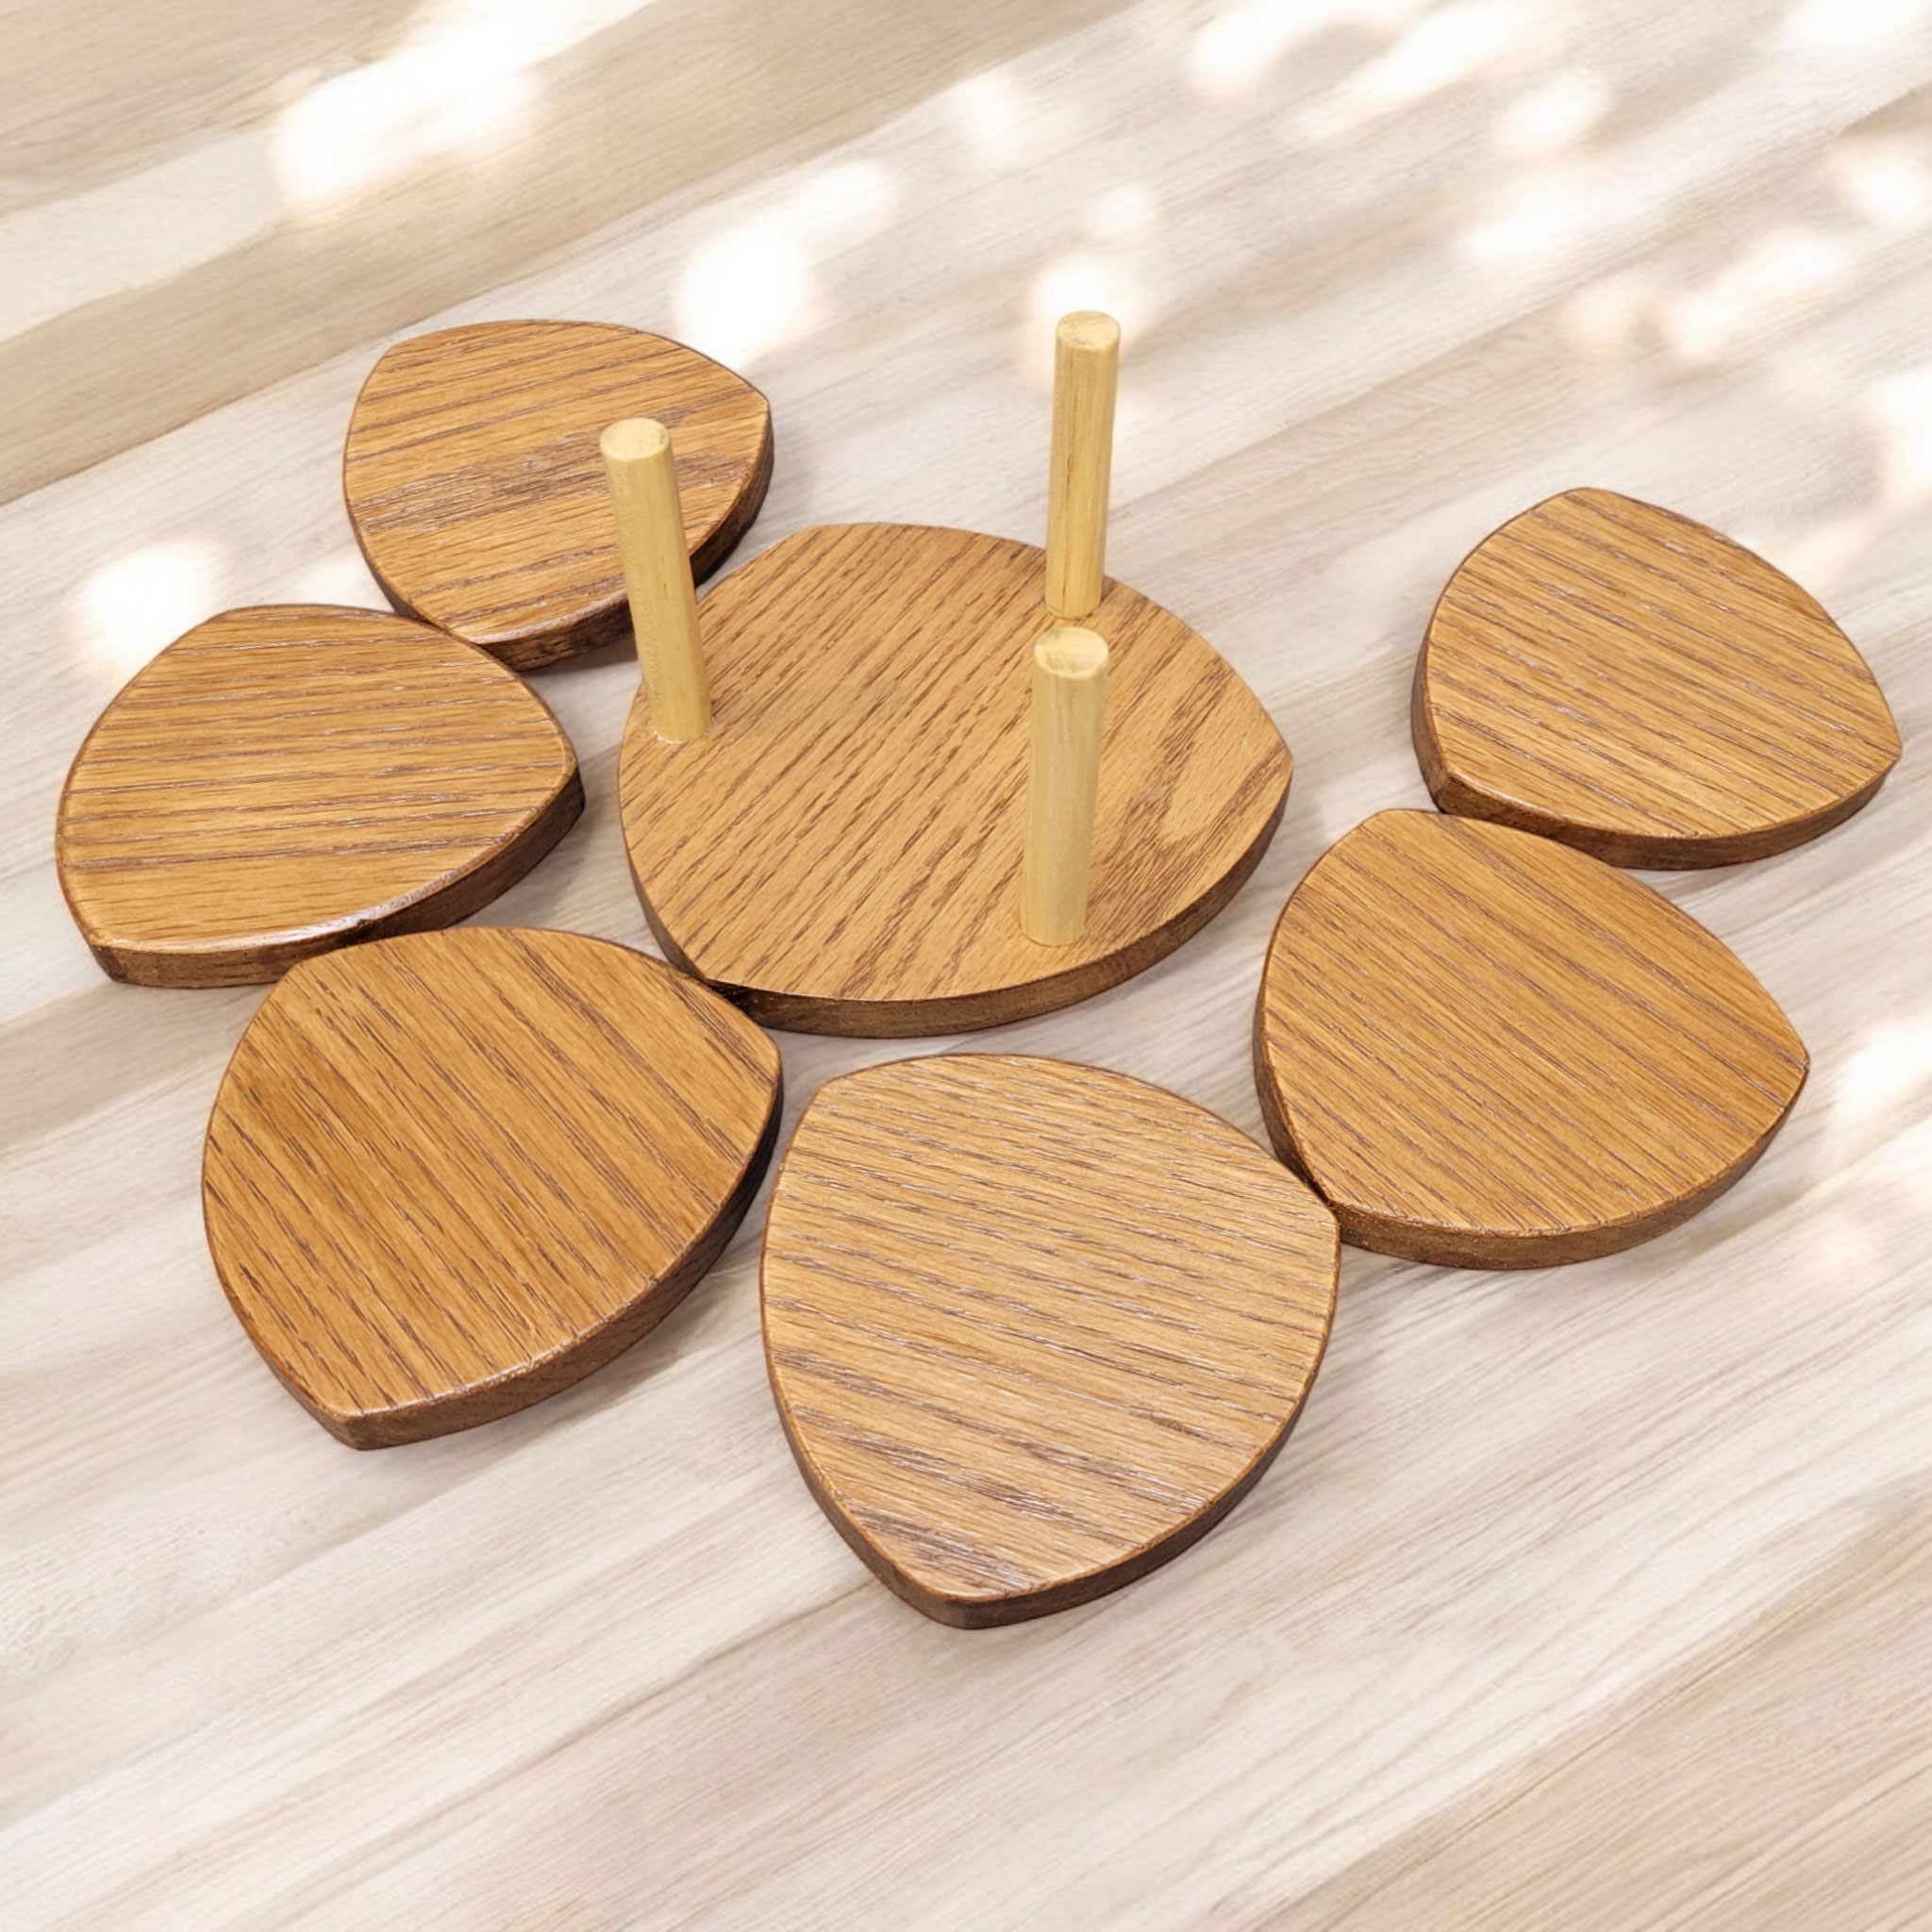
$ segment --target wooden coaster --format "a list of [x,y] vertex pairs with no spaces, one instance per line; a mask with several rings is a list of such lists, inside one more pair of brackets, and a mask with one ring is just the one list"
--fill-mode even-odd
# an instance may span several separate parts
[[1263,1109],[1276,1148],[1332,1205],[1351,1243],[1445,1265],[1535,1266],[1607,1255],[1674,1227],[1737,1180],[1765,1148],[1804,1086],[1807,1052],[1775,1003],[1719,940],[1647,887],[1594,859],[1510,828],[1413,811],[1382,811],[1348,834],[1318,861],[1291,897],[1270,945],[1257,1014],[1255,1058]]
[[171,988],[271,980],[296,961],[351,941],[454,923],[477,910],[535,865],[578,817],[584,797],[572,747],[547,707],[517,677],[481,652],[439,631],[377,611],[284,605],[227,611],[186,633],[143,668],[101,715],[74,760],[59,803],[56,862],[72,913],[104,970],[112,977]]
[[507,322],[464,326],[404,341],[385,351],[358,397],[346,439],[342,479],[349,516],[370,569],[394,606],[480,645],[518,670],[532,670],[626,635],[625,586],[598,438],[618,418],[658,418],[675,433],[680,501],[694,575],[701,579],[720,565],[758,512],[772,473],[773,442],[767,400],[736,374],[684,345],[625,327],[580,323]]
[[1202,1537],[1254,1484],[1287,1436],[1320,1363],[1334,1313],[1339,1249],[1334,1220],[1317,1199],[1247,1138],[1204,1109],[1132,1078],[1051,1059],[972,1055],[896,1061],[832,1079],[812,1099],[784,1158],[768,1217],[762,1268],[764,1340],[778,1408],[807,1483],[845,1540],[891,1590],[932,1618],[967,1627],[1009,1623],[1080,1604],[1143,1574]]
[[776,1046],[739,1012],[671,968],[622,946],[565,932],[475,927],[362,946],[299,966],[266,999],[237,1047],[216,1098],[203,1161],[204,1209],[211,1254],[236,1314],[278,1377],[328,1431],[358,1449],[400,1444],[496,1420],[571,1385],[629,1346],[674,1307],[720,1255],[746,1210],[772,1152],[781,1107]]
[[992,1025],[1070,1005],[1130,977],[1179,945],[1225,904],[1259,858],[1283,810],[1292,762],[1272,721],[1234,671],[1187,625],[1136,591],[1113,583],[1089,624],[1112,648],[1085,936],[1065,947],[1036,944],[1020,928],[1034,642],[1051,621],[1041,604],[1043,553],[1025,544],[957,529],[874,525],[808,528],[732,574],[702,604],[714,724],[703,739],[677,744],[658,739],[641,691],[625,728],[620,776],[623,823],[644,910],[666,951],[769,1024],[813,1032],[905,1037]]
[[1534,830],[1621,865],[1679,869],[1767,857],[1822,834],[1870,801],[1901,754],[1897,728],[1869,667],[1823,608],[1793,582],[1742,546],[1671,512],[1600,490],[1575,490],[1549,499],[1492,533],[1460,566],[1437,605],[1418,663],[1411,718],[1417,752],[1431,792],[1444,810]]

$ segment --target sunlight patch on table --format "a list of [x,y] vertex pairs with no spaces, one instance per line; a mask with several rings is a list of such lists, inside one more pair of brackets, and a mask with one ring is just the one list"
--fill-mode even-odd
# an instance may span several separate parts
[[672,299],[676,333],[688,343],[741,370],[824,325],[831,318],[817,270],[829,258],[875,236],[896,220],[903,195],[897,174],[875,162],[851,162],[809,175],[776,204],[707,241],[694,251],[677,279]]
[[225,550],[202,537],[182,537],[143,545],[99,566],[83,580],[70,606],[70,630],[85,669],[118,685],[125,681],[179,635],[220,610],[227,574]]
[[274,127],[275,175],[288,204],[298,213],[330,213],[383,183],[439,158],[500,149],[526,133],[540,90],[534,70],[540,63],[640,11],[651,0],[443,0],[420,11],[399,47],[383,58],[320,81],[283,109]]
[[1385,35],[1398,33],[1424,11],[1424,0],[1238,0],[1199,28],[1189,42],[1187,73],[1194,91],[1210,99],[1233,98],[1256,91],[1292,48],[1332,28],[1350,26]]

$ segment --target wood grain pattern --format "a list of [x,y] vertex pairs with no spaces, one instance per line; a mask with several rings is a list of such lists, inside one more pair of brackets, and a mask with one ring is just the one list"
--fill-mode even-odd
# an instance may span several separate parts
[[1732,863],[1770,856],[1818,836],[1869,803],[1900,756],[1900,736],[1865,660],[1820,605],[1788,576],[1732,541],[1674,513],[1604,490],[1581,489],[1551,497],[1493,532],[1459,567],[1436,606],[1416,667],[1411,727],[1425,779],[1442,809],[1541,832],[1617,864],[1670,869]]
[[848,1542],[892,1591],[937,1620],[968,1627],[1010,1623],[1083,1603],[1144,1574],[1197,1541],[1254,1485],[1285,1439],[1319,1366],[1334,1313],[1339,1249],[1334,1219],[1302,1184],[1221,1119],[1156,1087],[1097,1069],[1024,1057],[966,1055],[898,1061],[838,1077],[820,1089],[785,1154],[768,1218],[762,1263],[764,1342],[778,1407],[806,1481]]
[[1111,583],[1091,623],[1109,643],[1108,691],[1087,925],[1076,943],[1048,949],[1026,938],[1020,924],[1034,644],[1044,624],[1040,549],[958,529],[862,524],[801,530],[732,575],[700,607],[716,723],[702,741],[674,745],[658,739],[641,701],[625,725],[620,800],[633,871],[651,925],[668,952],[769,1024],[809,1031],[905,1037],[995,1024],[1069,1005],[1126,979],[1182,943],[1227,902],[1264,851],[1284,806],[1292,762],[1272,721],[1232,669],[1185,624],[1127,587]]
[[[1,68],[25,213],[110,266],[126,291],[8,342],[0,466],[69,479],[0,508],[10,698],[0,777],[0,1920],[27,1928],[631,1932],[641,1916],[709,1932],[1002,1926],[1292,1932],[1863,1932],[1924,1918],[1932,1724],[1932,758],[1916,756],[1932,706],[1932,507],[1920,491],[1932,290],[1932,36],[1910,6],[1517,0],[1478,8],[984,1],[970,8],[658,0],[530,72],[532,116],[440,155],[187,273],[126,248],[109,199],[174,225],[173,160],[235,133],[242,204],[297,67],[335,77],[497,8],[169,0],[151,8],[30,8]],[[119,683],[75,618],[92,573],[146,546],[204,538],[227,570],[192,616],[275,595],[356,604],[338,468],[348,406],[390,333],[506,315],[609,316],[707,346],[696,268],[782,261],[802,241],[808,303],[744,372],[773,398],[782,461],[747,550],[807,524],[889,515],[1040,540],[1052,312],[1118,298],[1128,340],[1108,566],[1212,640],[1282,726],[1297,759],[1291,805],[1252,880],[1182,952],[1108,995],[965,1043],[1106,1065],[1191,1097],[1263,1142],[1246,1026],[1274,920],[1321,851],[1377,808],[1428,804],[1404,724],[1419,640],[1454,563],[1508,514],[1586,478],[1739,535],[1822,599],[1872,663],[1907,743],[1876,800],[1826,839],[1765,863],[1652,875],[1775,994],[1814,1060],[1798,1107],[1746,1182],[1672,1236],[1575,1269],[1479,1277],[1351,1249],[1319,1382],[1272,1473],[1185,1557],[1091,1607],[975,1636],[913,1614],[858,1562],[801,1484],[771,1399],[757,1316],[759,1201],[701,1288],[625,1357],[527,1414],[413,1450],[352,1456],[287,1398],[230,1315],[207,1257],[196,1185],[208,1106],[258,989],[150,997],[103,977],[60,902],[49,827],[74,750]],[[644,944],[612,776],[639,670],[625,642],[536,682],[575,744],[591,806],[560,847],[483,916]],[[827,1078],[924,1044],[780,1035],[791,1110]],[[858,187],[873,231],[781,225]],[[1,279],[29,296],[65,267],[23,241]]]
[[207,1130],[202,1198],[210,1252],[236,1314],[278,1377],[328,1431],[356,1448],[388,1447],[494,1421],[575,1383],[627,1347],[673,1308],[721,1254],[750,1203],[774,1143],[782,1090],[776,1047],[740,1013],[662,963],[610,942],[561,932],[483,927],[399,939],[306,963],[275,988],[249,1025],[225,1072]]
[[1592,858],[1512,828],[1412,811],[1382,811],[1347,835],[1318,861],[1289,899],[1270,946],[1255,1019],[1257,1081],[1274,1144],[1332,1205],[1351,1243],[1452,1266],[1526,1267],[1605,1256],[1668,1230],[1733,1184],[1761,1154],[1797,1098],[1809,1064],[1804,1046],[1774,1002],[1720,941],[1649,889]]
[[572,747],[547,706],[517,677],[483,653],[435,629],[371,610],[295,605],[229,610],[189,631],[147,664],[104,710],[75,756],[60,796],[56,842],[61,886],[77,924],[109,976],[161,987],[206,987],[270,980],[299,960],[352,941],[447,924],[475,912],[547,854],[582,811],[583,791]]
[[535,669],[620,638],[627,625],[625,583],[598,438],[610,423],[629,416],[660,419],[675,435],[678,483],[693,575],[701,580],[723,561],[758,513],[771,476],[773,447],[769,404],[757,390],[713,360],[670,340],[615,325],[568,322],[508,322],[473,325],[405,340],[384,352],[358,396],[343,449],[342,488],[351,522],[370,569],[395,607],[479,644],[520,671]]

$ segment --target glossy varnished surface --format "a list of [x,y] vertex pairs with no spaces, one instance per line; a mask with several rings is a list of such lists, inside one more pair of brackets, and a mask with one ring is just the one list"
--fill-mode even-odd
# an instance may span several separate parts
[[[483,142],[415,160],[394,134],[352,147],[392,172],[230,253],[155,265],[79,197],[308,106],[390,98],[356,75],[400,50],[418,9],[163,5],[8,15],[9,195],[31,198],[128,286],[98,301],[47,271],[0,280],[76,307],[5,345],[7,473],[68,479],[0,508],[9,708],[0,775],[0,1916],[30,1925],[622,1927],[1217,1925],[1324,1932],[1908,1924],[1923,1917],[1932,1636],[1932,1421],[1924,1227],[1932,1207],[1931,417],[1931,54],[1913,8],[1784,0],[1292,7],[658,0],[488,92],[500,117],[430,121]],[[328,1440],[275,1382],[225,1307],[199,1225],[200,1140],[257,990],[158,994],[105,981],[62,905],[50,852],[57,792],[78,742],[133,665],[108,655],[122,596],[175,608],[150,649],[223,607],[285,598],[376,604],[341,508],[342,426],[390,335],[526,315],[604,318],[671,335],[737,367],[774,401],[778,463],[750,550],[808,525],[868,518],[957,525],[1038,543],[1045,525],[1052,318],[1082,305],[1119,312],[1125,330],[1109,568],[1211,640],[1294,746],[1291,803],[1248,886],[1182,950],[1102,996],[966,1043],[1096,1063],[1175,1091],[1259,1140],[1249,1027],[1271,926],[1318,855],[1376,809],[1429,806],[1407,726],[1418,641],[1457,563],[1522,508],[1585,480],[1726,532],[1807,588],[1851,636],[1886,690],[1907,748],[1874,801],[1826,837],[1761,862],[1649,880],[1744,959],[1810,1049],[1811,1079],[1762,1160],[1706,1213],[1631,1252],[1541,1274],[1449,1272],[1345,1249],[1334,1336],[1289,1445],[1239,1507],[1187,1555],[1108,1599],[1005,1631],[943,1630],[894,1600],[841,1541],[801,1483],[770,1395],[757,1318],[761,1199],[704,1286],[616,1362],[530,1411],[439,1441],[358,1456]],[[534,680],[578,746],[589,801],[579,827],[482,917],[651,943],[625,860],[615,767],[637,665],[624,645]],[[786,1130],[824,1080],[905,1049],[788,1035]],[[145,235],[212,250],[160,180],[139,188]]]
[[1279,732],[1240,677],[1186,623],[1126,586],[1112,582],[1087,622],[1109,645],[1108,685],[1087,917],[1080,939],[1062,947],[1035,943],[1020,922],[1034,641],[1053,621],[1042,604],[1044,555],[1035,547],[958,529],[868,524],[798,531],[705,598],[699,614],[714,710],[711,732],[688,744],[658,738],[641,693],[625,728],[620,792],[632,866],[652,926],[667,949],[768,1024],[808,1031],[906,1037],[991,1025],[1068,1006],[1143,970],[1200,929],[1249,875],[1279,820],[1292,767]]
[[1279,1154],[1309,1176],[1357,1244],[1442,1265],[1533,1267],[1610,1255],[1675,1226],[1728,1187],[1761,1155],[1804,1087],[1807,1055],[1781,1010],[1733,953],[1667,901],[1607,865],[1529,833],[1424,812],[1376,814],[1324,855],[1294,890],[1271,941],[1256,1014],[1256,1072],[1264,1115]]
[[582,810],[583,791],[573,749],[547,706],[521,680],[469,645],[426,626],[364,609],[291,605],[226,611],[194,627],[151,660],[109,704],[82,744],[61,791],[56,842],[62,887],[77,925],[109,976],[155,986],[204,987],[268,981],[297,961],[354,941],[453,924],[488,903],[552,849]]
[[761,506],[772,470],[773,434],[767,399],[728,369],[679,343],[636,330],[585,322],[517,321],[431,332],[391,346],[364,382],[347,426],[342,467],[345,506],[369,568],[397,608],[476,643],[519,670],[535,669],[628,634],[624,580],[598,437],[612,421],[634,416],[663,421],[674,438],[686,538],[694,576],[708,576],[734,546]]
[[736,1230],[769,1159],[777,1122],[781,1070],[775,1046],[734,1009],[657,960],[580,934],[486,928],[410,936],[306,963],[276,987],[244,1033],[216,1097],[203,1158],[203,1205],[211,1255],[236,1313],[272,1368],[321,1424],[354,1448],[390,1447],[495,1420],[569,1386],[630,1345],[690,1291]]
[[1483,541],[1454,575],[1432,616],[1416,674],[1412,728],[1424,774],[1442,809],[1521,826],[1628,866],[1690,867],[1761,858],[1821,835],[1870,801],[1900,756],[1898,730],[1868,666],[1815,598],[1746,549],[1672,512],[1602,490],[1572,490],[1524,512]]
[[1197,1541],[1251,1488],[1282,1442],[1318,1367],[1334,1314],[1338,1246],[1334,1217],[1260,1148],[1213,1115],[1158,1089],[1099,1070],[1015,1056],[961,1055],[867,1069],[822,1087],[787,1150],[769,1215],[761,1265],[763,1333],[776,1399],[804,1477],[842,1534],[890,1587],[938,1621],[970,1626],[1009,1623],[1089,1601],[1143,1574]]

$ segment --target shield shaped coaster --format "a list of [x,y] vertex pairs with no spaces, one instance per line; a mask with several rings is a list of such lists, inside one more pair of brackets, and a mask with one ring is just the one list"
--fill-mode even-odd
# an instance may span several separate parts
[[1602,490],[1574,490],[1547,500],[1496,530],[1459,566],[1434,610],[1416,669],[1411,723],[1419,761],[1441,809],[1539,832],[1621,865],[1665,868],[1712,866],[1766,857],[1817,837],[1870,802],[1901,753],[1897,728],[1873,675],[1852,643],[1807,591],[1751,552],[1686,518]]
[[274,1371],[324,1427],[353,1447],[376,1449],[500,1419],[574,1383],[629,1346],[675,1307],[718,1257],[741,1220],[770,1158],[780,1114],[780,1064],[775,1045],[741,1014],[674,969],[623,946],[565,932],[478,927],[383,941],[306,962],[269,994],[239,1043],[218,1092],[204,1150],[203,1200],[210,1254],[237,1316]]
[[1788,1115],[1807,1077],[1807,1051],[1778,1007],[1724,943],[1649,888],[1592,858],[1508,827],[1414,811],[1382,811],[1353,830],[1319,859],[1291,897],[1269,947],[1256,1019],[1257,1083],[1274,1146],[1333,1207],[1347,1241],[1446,1266],[1527,1267],[1608,1255],[1675,1226],[1740,1178]]
[[965,1055],[897,1061],[835,1078],[818,1090],[784,1157],[768,1216],[762,1267],[764,1341],[778,1409],[807,1483],[848,1543],[891,1590],[933,1619],[965,1627],[1010,1623],[1083,1603],[1143,1574],[1202,1537],[1255,1483],[1288,1434],[1320,1364],[1334,1312],[1339,1248],[1333,1216],[1292,1174],[1221,1119],[1163,1091],[1109,1072],[1036,1058]]
[[58,876],[76,924],[109,976],[161,987],[205,987],[270,980],[299,960],[352,941],[450,924],[475,912],[521,876],[560,839],[581,811],[584,794],[571,745],[547,706],[519,678],[485,654],[441,631],[372,610],[288,605],[226,611],[183,635],[143,668],[106,708],[76,755],[59,799],[56,843]]
[[713,721],[704,738],[676,744],[657,737],[641,693],[627,723],[620,767],[621,810],[634,874],[649,922],[669,955],[773,1026],[836,1034],[913,1036],[998,1024],[1070,1005],[1130,977],[1184,942],[1229,900],[1263,853],[1286,802],[1292,762],[1270,717],[1230,665],[1184,623],[1136,591],[1112,582],[1088,623],[1108,640],[1111,656],[1085,934],[1071,945],[1039,945],[1020,928],[1033,646],[1045,622],[1040,549],[960,529],[867,524],[806,529],[777,543],[724,581],[701,605]]
[[623,326],[521,320],[462,326],[396,342],[379,358],[354,406],[343,454],[343,489],[349,518],[370,569],[395,608],[478,644],[521,672],[541,667],[625,635],[625,588],[598,439],[620,417],[657,417],[675,431],[678,491],[693,573],[700,580],[719,566],[758,512],[770,479],[774,447],[767,399],[733,372],[682,344]]

